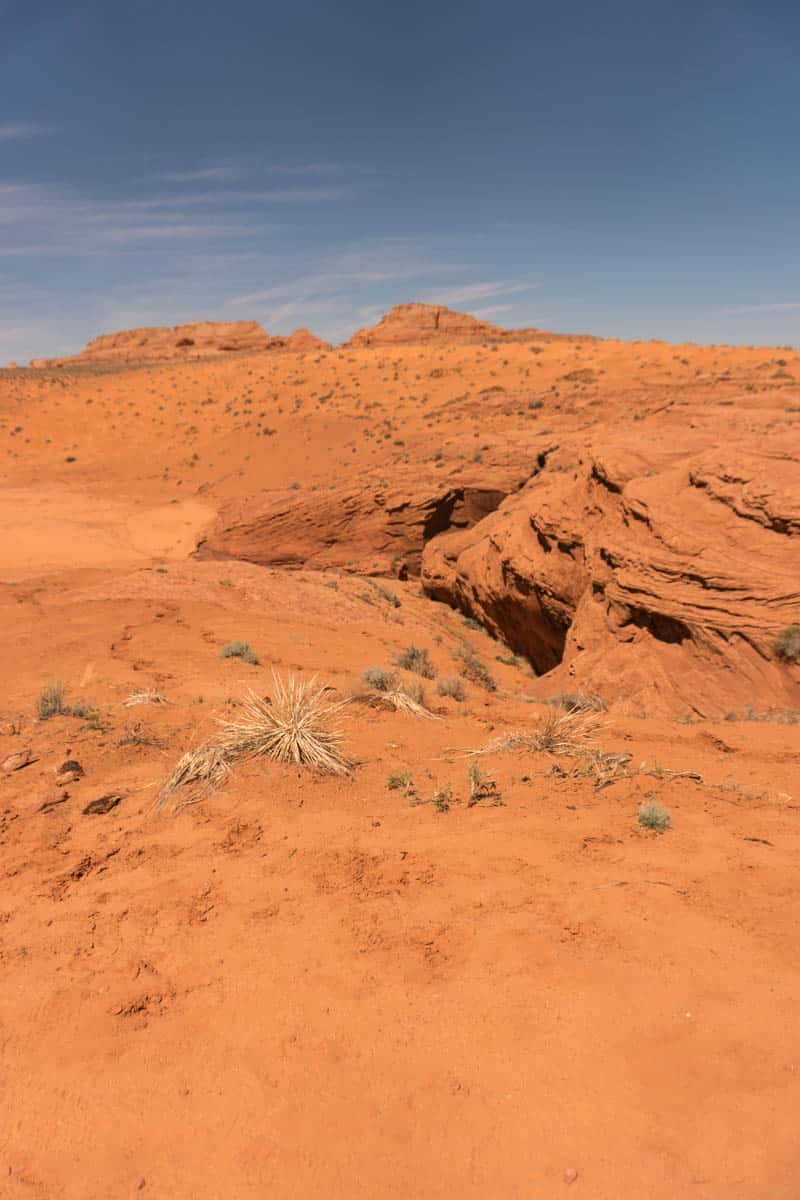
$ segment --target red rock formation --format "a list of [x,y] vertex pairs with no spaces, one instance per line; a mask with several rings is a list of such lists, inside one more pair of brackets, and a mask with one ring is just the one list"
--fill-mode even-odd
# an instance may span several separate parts
[[[299,328],[284,339],[282,349],[289,351],[298,352],[326,351],[332,349],[331,344],[318,337],[305,328]],[[273,338],[274,343],[280,338]]]
[[358,331],[343,346],[350,348],[439,341],[446,342],[517,341],[549,336],[533,329],[510,331],[466,314],[455,312],[443,306],[417,303],[408,303],[393,307],[375,326]]
[[279,499],[246,499],[226,506],[196,552],[199,558],[231,558],[272,566],[296,567],[307,565],[319,568],[338,567],[362,574],[419,573],[422,550],[426,542],[444,530],[469,528],[492,511],[520,480],[506,469],[488,471],[480,481],[457,481],[441,491],[434,482],[421,480],[418,474],[406,471],[387,488],[371,478],[362,478],[348,485],[306,495],[298,492]]
[[426,592],[477,618],[549,676],[552,692],[584,686],[654,708],[719,715],[767,695],[775,706],[796,705],[800,696],[800,669],[779,665],[773,652],[776,633],[796,619],[800,600],[800,455],[773,441],[755,449],[745,443],[691,453],[661,450],[643,436],[627,445],[598,445],[582,454],[577,471],[547,470],[467,532],[446,533],[425,546],[421,579]]
[[255,321],[220,322],[209,321],[168,327],[149,327],[102,335],[89,342],[80,354],[64,358],[31,360],[31,367],[58,367],[66,365],[101,362],[121,362],[170,360],[240,352],[256,352],[277,350],[300,351],[330,349],[329,344],[318,339],[306,329],[300,329],[286,337],[272,337]]

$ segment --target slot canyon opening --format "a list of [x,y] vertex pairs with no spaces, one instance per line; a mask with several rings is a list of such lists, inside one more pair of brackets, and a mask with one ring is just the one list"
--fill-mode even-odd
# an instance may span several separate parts
[[435,502],[427,516],[423,528],[423,543],[427,543],[434,537],[452,528],[468,528],[477,524],[487,516],[496,510],[508,494],[505,490],[486,488],[456,488],[446,493]]
[[526,659],[538,677],[545,675],[559,666],[562,662],[571,621],[560,614],[549,612],[540,599],[538,605],[523,608],[513,599],[499,599],[492,603],[473,607],[467,598],[456,599],[450,594],[435,588],[430,588],[425,590],[432,599],[445,603],[454,610],[482,625],[492,637],[503,642],[513,653]]

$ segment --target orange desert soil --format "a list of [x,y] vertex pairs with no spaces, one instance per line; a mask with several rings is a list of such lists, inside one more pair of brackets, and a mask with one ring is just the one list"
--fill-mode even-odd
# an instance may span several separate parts
[[[4,1119],[0,1127],[0,1196],[48,1200],[263,1200],[350,1199],[479,1200],[797,1200],[800,1168],[798,1002],[800,667],[775,654],[776,636],[800,620],[800,355],[788,349],[680,346],[501,331],[445,310],[405,305],[342,348],[199,349],[187,359],[154,353],[0,372],[0,588],[3,682],[0,704],[0,1033]],[[249,688],[269,695],[273,672],[318,678],[348,698],[369,666],[389,667],[409,644],[427,648],[438,679],[422,681],[433,720],[351,704],[340,714],[347,750],[359,765],[342,779],[253,759],[202,802],[156,814],[153,800],[183,751],[211,738]],[[594,753],[569,757],[518,749],[477,759],[496,787],[472,805],[465,752],[540,726],[575,692],[602,708]],[[36,720],[37,696],[56,677],[77,714]],[[642,802],[667,808],[672,827],[659,835],[636,823]],[[261,664],[219,657],[222,645],[247,640]],[[465,671],[463,700],[440,694],[437,683]],[[158,692],[164,703],[124,703],[141,692]],[[405,772],[412,784],[388,788],[389,775]],[[493,678],[482,687],[476,657]]]

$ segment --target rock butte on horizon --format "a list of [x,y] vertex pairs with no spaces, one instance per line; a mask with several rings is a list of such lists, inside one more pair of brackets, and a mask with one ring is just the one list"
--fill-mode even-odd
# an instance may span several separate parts
[[[81,352],[67,356],[31,359],[30,366],[36,368],[95,362],[184,359],[215,354],[270,351],[306,352],[332,349],[333,345],[304,328],[299,328],[289,335],[270,335],[254,320],[231,321],[207,321],[167,326],[143,327],[100,335],[89,341]],[[515,341],[557,336],[535,329],[510,330],[440,305],[411,302],[394,306],[374,326],[360,329],[341,345],[343,349],[437,341],[458,343],[488,340]]]
[[79,354],[57,358],[31,359],[30,367],[58,367],[64,365],[98,362],[117,362],[177,360],[216,354],[269,351],[305,351],[330,349],[330,344],[318,338],[305,328],[298,329],[288,336],[271,336],[255,321],[206,321],[167,327],[145,327],[101,335],[91,340]]

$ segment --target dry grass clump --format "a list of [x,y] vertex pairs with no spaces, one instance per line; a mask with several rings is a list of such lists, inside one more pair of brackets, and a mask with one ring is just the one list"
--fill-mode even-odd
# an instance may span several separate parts
[[260,661],[257,654],[253,651],[248,642],[244,641],[233,641],[226,644],[220,649],[219,658],[237,658],[246,663],[252,665],[259,665]]
[[445,697],[449,697],[459,702],[464,700],[466,696],[466,692],[463,683],[459,678],[453,677],[443,677],[438,680],[437,689],[439,695]]
[[316,679],[302,680],[290,675],[286,681],[273,673],[272,697],[260,697],[250,690],[241,703],[241,716],[235,721],[221,722],[220,738],[190,751],[181,758],[157,797],[156,809],[163,809],[169,799],[179,788],[194,787],[194,792],[185,803],[191,803],[206,796],[223,785],[238,762],[244,758],[265,757],[279,763],[303,765],[324,773],[339,775],[347,773],[353,765],[343,754],[341,732],[328,723],[349,701],[331,701],[328,697],[331,689],[317,683]]
[[73,704],[66,704],[66,687],[60,679],[54,679],[41,690],[36,702],[36,716],[39,721],[45,721],[57,716],[72,716],[82,720],[96,721],[98,717],[97,710],[83,700]]
[[606,724],[593,709],[573,709],[569,711],[552,709],[538,728],[528,731],[512,731],[495,738],[484,748],[470,753],[483,754],[518,750],[547,753],[556,756],[578,756],[592,752],[596,744],[595,734]]
[[143,690],[143,691],[132,693],[122,702],[124,707],[130,707],[146,703],[155,705],[159,705],[167,703],[166,697],[154,690]]
[[348,701],[329,701],[330,688],[317,683],[316,678],[306,681],[290,675],[287,682],[273,673],[273,698],[260,697],[250,690],[241,704],[242,715],[238,720],[223,723],[220,744],[228,748],[234,758],[251,757],[266,757],[281,763],[306,765],[323,772],[340,775],[346,774],[352,765],[344,756],[341,748],[343,736],[339,730],[329,728],[329,720],[340,711]]
[[396,665],[405,670],[413,672],[427,679],[434,679],[436,675],[436,670],[430,659],[428,650],[411,644],[396,658]]
[[68,714],[70,710],[65,701],[65,686],[61,680],[55,679],[42,689],[37,699],[36,708],[37,718],[41,721],[48,720],[55,716]]
[[184,804],[189,804],[202,799],[224,785],[230,775],[232,767],[232,758],[228,748],[213,744],[206,744],[186,752],[178,762],[156,798],[155,806],[158,811],[163,809],[172,795],[180,789],[189,787],[193,789]]
[[460,676],[476,684],[489,692],[495,692],[497,688],[496,681],[486,665],[469,643],[465,643],[456,650],[455,657],[458,663]]
[[575,692],[577,693],[562,693],[544,701],[549,704],[562,707],[570,711],[580,710],[607,711],[608,705],[599,695],[592,693]]
[[351,698],[353,702],[384,710],[404,712],[417,717],[437,720],[438,716],[427,708],[424,690],[421,684],[409,683],[398,685],[395,679],[390,690],[374,687],[364,690],[354,692]]
[[398,676],[397,672],[388,670],[382,667],[376,666],[365,669],[362,674],[362,678],[369,688],[381,692],[389,692],[396,689]]

